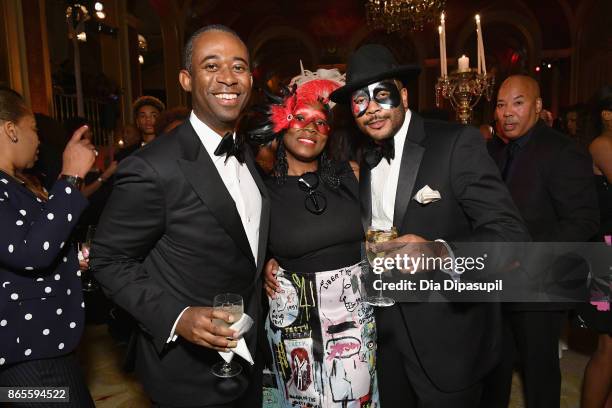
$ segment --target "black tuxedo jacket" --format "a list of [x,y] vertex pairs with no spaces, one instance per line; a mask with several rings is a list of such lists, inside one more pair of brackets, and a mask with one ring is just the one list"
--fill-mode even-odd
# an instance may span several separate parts
[[160,404],[194,406],[228,403],[240,397],[247,387],[248,375],[222,381],[211,374],[210,367],[222,359],[216,351],[192,344],[179,337],[175,343],[167,343],[170,332],[181,311],[188,306],[212,306],[214,295],[229,292],[241,294],[245,301],[245,312],[255,320],[255,326],[244,336],[254,357],[261,315],[261,271],[264,263],[269,221],[269,202],[265,187],[257,172],[250,152],[246,152],[246,162],[262,195],[262,208],[258,253],[256,263],[235,204],[207,152],[190,123],[186,121],[173,132],[149,144],[124,160],[119,167],[113,192],[99,224],[92,248],[91,265],[106,294],[115,302],[134,316],[139,323],[136,345],[136,371],[146,390],[153,400]]
[[[400,234],[417,234],[429,240],[443,239],[457,247],[463,242],[529,241],[529,237],[507,189],[499,177],[499,171],[489,156],[481,136],[476,129],[445,122],[425,120],[413,112],[407,134],[401,161],[394,211],[394,224]],[[465,389],[480,380],[500,360],[501,312],[499,304],[449,303],[400,303],[393,307],[377,309],[377,322],[381,347],[388,341],[394,341],[400,350],[413,347],[423,370],[437,388],[447,392]],[[365,165],[361,167],[362,224],[366,230],[371,220],[371,181],[370,172]],[[441,200],[425,205],[420,204],[412,197],[426,185],[440,192]],[[402,321],[397,321],[398,312],[394,308],[399,308]]]
[[[575,142],[565,135],[545,125],[542,121],[538,121],[532,130],[526,143],[515,155],[506,179],[506,183],[514,201],[520,212],[532,237],[534,242],[587,242],[597,233],[599,225],[599,213],[597,197],[593,179],[591,158],[579,149]],[[501,168],[505,161],[505,143],[498,137],[488,142],[489,153]],[[533,303],[505,304],[506,309],[517,310],[559,310],[560,304]],[[567,268],[568,274],[575,264],[571,262],[556,262],[555,268]],[[585,279],[588,271],[584,270]],[[553,271],[558,274],[563,272]],[[533,271],[539,273],[544,271]]]

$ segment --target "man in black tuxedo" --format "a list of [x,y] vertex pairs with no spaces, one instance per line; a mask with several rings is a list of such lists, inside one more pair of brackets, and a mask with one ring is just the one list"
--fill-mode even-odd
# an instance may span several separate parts
[[[192,93],[193,109],[189,119],[168,137],[155,140],[122,162],[119,168],[113,193],[100,222],[92,249],[91,265],[106,294],[135,318],[139,327],[135,336],[135,361],[136,373],[156,406],[222,407],[255,406],[261,399],[261,365],[255,354],[258,324],[261,320],[261,291],[260,274],[266,247],[269,212],[268,198],[250,152],[237,150],[233,134],[235,123],[248,101],[252,85],[248,51],[236,33],[223,26],[208,26],[196,32],[186,44],[185,67],[179,74],[179,81],[184,90]],[[243,295],[245,313],[254,319],[255,325],[243,336],[256,363],[253,368],[235,356],[244,365],[242,375],[228,379],[216,378],[210,367],[222,359],[218,352],[236,347],[235,331],[212,324],[213,317],[232,323],[231,315],[212,310],[214,295],[228,292]]]
[[[332,94],[332,100],[349,104],[359,129],[371,139],[371,145],[364,154],[365,162],[361,165],[360,176],[363,226],[376,225],[396,226],[400,236],[395,243],[426,243],[439,239],[446,240],[445,245],[457,248],[460,242],[529,241],[527,232],[495,165],[488,155],[480,133],[474,128],[443,122],[426,120],[408,108],[408,92],[401,81],[417,74],[419,70],[417,66],[399,66],[389,50],[379,45],[366,45],[357,50],[350,60],[347,69],[347,85]],[[500,357],[501,313],[497,304],[451,303],[403,303],[377,310],[378,345],[377,368],[382,406],[392,407],[401,406],[471,408],[477,405],[481,394],[481,380],[497,363]],[[422,205],[413,197],[425,186],[438,191],[442,199]],[[424,279],[429,278],[430,272],[423,272]]]
[[[597,232],[599,221],[596,192],[592,178],[592,166],[590,158],[580,150],[570,138],[547,126],[539,117],[542,107],[538,83],[531,77],[516,75],[508,78],[503,82],[498,93],[496,115],[502,126],[507,143],[496,137],[488,143],[489,153],[498,164],[502,175],[534,241],[539,242],[586,242]],[[487,381],[490,385],[483,396],[482,408],[507,407],[511,388],[514,348],[518,352],[527,408],[559,407],[561,378],[558,350],[558,345],[562,324],[566,316],[567,305],[555,303],[506,303],[504,307],[504,350],[502,363]]]

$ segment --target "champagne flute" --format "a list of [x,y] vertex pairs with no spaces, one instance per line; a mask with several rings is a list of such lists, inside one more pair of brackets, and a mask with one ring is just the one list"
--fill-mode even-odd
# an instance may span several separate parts
[[[217,294],[213,301],[213,309],[229,313],[233,318],[233,322],[237,322],[242,316],[244,310],[243,299],[240,295],[231,293]],[[242,369],[241,365],[232,360],[229,364],[224,360],[212,366],[212,372],[216,377],[227,378],[233,377],[241,373]],[[224,320],[218,319],[213,319],[213,323],[218,326],[227,327],[231,325]]]
[[[376,258],[385,258],[385,252],[374,252],[372,246],[374,244],[390,241],[398,237],[397,229],[393,226],[387,229],[370,226],[368,229],[366,237],[366,252],[368,261],[373,268],[374,262]],[[373,306],[384,307],[388,307],[394,305],[395,303],[394,299],[382,295],[382,282],[383,274],[379,274],[380,286],[379,293],[376,295],[370,295],[366,297],[365,302]]]
[[[89,258],[90,254],[91,245],[95,234],[96,228],[94,225],[89,225],[86,233],[85,242],[80,243],[80,250],[84,258]],[[82,283],[83,291],[87,292],[91,292],[99,288],[92,275],[91,269],[87,269],[82,271]]]

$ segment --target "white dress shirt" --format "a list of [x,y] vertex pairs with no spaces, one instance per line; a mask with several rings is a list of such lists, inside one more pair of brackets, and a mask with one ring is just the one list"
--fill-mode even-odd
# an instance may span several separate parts
[[[213,153],[223,138],[200,120],[192,110],[189,120],[216,168],[224,184],[234,201],[255,260],[257,262],[262,201],[261,194],[246,164],[240,164],[236,158],[232,156],[227,159],[225,155],[217,156]],[[174,334],[177,324],[187,307],[178,316],[172,328],[168,341],[175,341],[177,336]]]
[[411,118],[411,111],[407,109],[404,121],[401,127],[394,136],[394,158],[389,163],[384,157],[378,165],[371,170],[372,215],[372,226],[381,229],[390,229],[393,225],[395,200],[404,145]]
[[[384,157],[378,165],[371,170],[372,221],[371,225],[376,228],[383,229],[389,229],[393,226],[394,214],[394,209],[402,159],[405,142],[411,118],[411,111],[407,109],[404,121],[401,127],[394,136],[394,158],[389,163]],[[434,241],[443,243],[447,250],[448,256],[452,258],[454,263],[454,254],[447,242],[441,239],[437,239]],[[452,270],[442,269],[442,271],[448,274],[455,280],[459,280],[459,273]],[[412,192],[403,192],[409,194]]]

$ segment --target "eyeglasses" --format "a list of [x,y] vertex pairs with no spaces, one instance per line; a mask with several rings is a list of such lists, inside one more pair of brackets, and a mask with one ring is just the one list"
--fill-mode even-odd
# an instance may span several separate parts
[[313,214],[318,215],[322,214],[325,211],[327,204],[324,194],[316,190],[319,184],[319,176],[313,172],[309,172],[303,174],[298,180],[298,187],[303,191],[307,193],[304,203],[307,210]]

